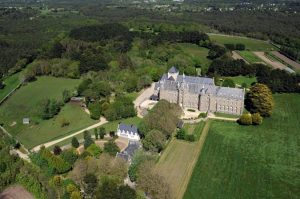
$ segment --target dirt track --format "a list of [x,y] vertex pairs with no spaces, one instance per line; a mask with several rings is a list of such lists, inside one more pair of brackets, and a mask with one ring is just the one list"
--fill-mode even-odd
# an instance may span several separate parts
[[25,189],[21,186],[17,185],[16,186],[12,186],[4,190],[0,195],[0,199],[34,199],[34,197]]
[[264,52],[252,52],[265,62],[275,68],[277,68],[283,70],[287,67],[283,64],[279,62],[270,60],[270,59],[265,56]]

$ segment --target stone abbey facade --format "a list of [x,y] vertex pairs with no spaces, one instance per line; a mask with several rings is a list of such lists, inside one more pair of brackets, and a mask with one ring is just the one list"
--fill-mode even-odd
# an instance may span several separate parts
[[155,92],[152,97],[155,99],[164,99],[172,103],[177,103],[183,108],[196,109],[202,112],[219,112],[229,114],[239,115],[243,114],[245,89],[222,87],[214,85],[214,79],[210,78],[189,76],[184,75],[179,75],[179,71],[174,67],[169,69],[168,74],[164,74],[161,78],[160,81],[155,84]]

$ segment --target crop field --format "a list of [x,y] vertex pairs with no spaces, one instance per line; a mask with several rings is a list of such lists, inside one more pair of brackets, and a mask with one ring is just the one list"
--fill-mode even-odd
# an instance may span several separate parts
[[300,94],[275,94],[275,109],[273,115],[269,118],[264,119],[263,124],[259,126],[241,126],[235,123],[217,121],[213,121],[202,151],[194,170],[184,197],[184,199],[213,198],[277,198],[298,198],[300,194],[300,183],[299,179],[300,173],[299,143],[300,137],[300,117],[299,113],[300,109]]
[[0,101],[14,89],[18,86],[20,82],[19,77],[20,73],[17,73],[9,77],[4,80],[5,87],[2,89],[0,89]]
[[252,63],[263,62],[262,60],[253,53],[250,51],[238,51],[238,54],[240,54],[240,56],[244,58],[247,62]]
[[211,40],[221,44],[236,44],[240,43],[245,45],[247,50],[254,51],[269,51],[276,50],[276,48],[272,45],[265,41],[261,40],[254,39],[245,37],[233,36],[217,34],[209,34],[209,36]]
[[[51,119],[47,120],[42,120],[38,117],[39,113],[39,105],[42,99],[53,99],[62,100],[62,93],[64,89],[74,90],[81,80],[49,77],[40,77],[37,81],[29,83],[28,85],[22,87],[18,90],[5,102],[0,107],[0,113],[1,123],[3,123],[6,130],[22,142],[25,146],[29,148],[53,139],[60,136],[68,134],[74,131],[90,125],[97,121],[91,120],[79,105],[71,104],[66,104],[62,109],[58,115]],[[30,118],[30,124],[26,125],[22,124],[22,119],[26,117]],[[69,126],[61,127],[62,120],[66,120],[70,123]]]

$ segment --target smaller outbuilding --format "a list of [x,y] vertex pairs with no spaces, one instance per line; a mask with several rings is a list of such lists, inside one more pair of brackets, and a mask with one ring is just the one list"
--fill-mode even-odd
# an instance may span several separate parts
[[140,140],[140,136],[139,136],[137,127],[134,125],[129,125],[121,123],[118,125],[117,134],[120,138],[121,137],[127,138],[131,140],[134,140],[138,141]]
[[23,118],[23,124],[27,124],[26,125],[30,124],[30,119],[28,118]]

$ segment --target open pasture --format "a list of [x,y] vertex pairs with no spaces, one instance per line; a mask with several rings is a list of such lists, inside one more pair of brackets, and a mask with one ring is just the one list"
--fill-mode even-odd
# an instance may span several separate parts
[[247,50],[254,51],[269,51],[276,50],[276,48],[272,45],[266,41],[260,40],[244,37],[227,35],[217,34],[209,34],[210,39],[220,44],[243,44],[245,45]]
[[[39,77],[35,82],[31,82],[17,90],[9,99],[0,106],[0,119],[6,129],[11,134],[21,141],[25,146],[29,148],[61,136],[90,125],[97,121],[91,120],[79,105],[71,104],[66,104],[62,109],[58,115],[51,119],[47,120],[41,120],[39,117],[40,104],[43,99],[53,99],[62,100],[62,94],[63,90],[74,90],[76,86],[81,82],[79,80],[49,77]],[[26,125],[22,123],[23,118],[30,118],[30,124]],[[62,121],[64,120],[70,123],[68,126],[62,127],[61,126]]]
[[299,123],[300,119],[300,107],[299,103],[300,99],[300,94],[275,94],[275,109],[273,115],[269,118],[264,119],[263,124],[259,126],[241,126],[236,123],[217,121],[213,121],[202,151],[194,170],[184,197],[184,199],[213,198],[286,198],[298,198],[300,194],[300,183],[299,179],[300,173],[300,164],[299,153],[300,127]]
[[0,102],[12,91],[20,84],[20,80],[19,77],[20,73],[17,73],[13,75],[8,77],[4,80],[5,87],[2,89],[0,89]]

